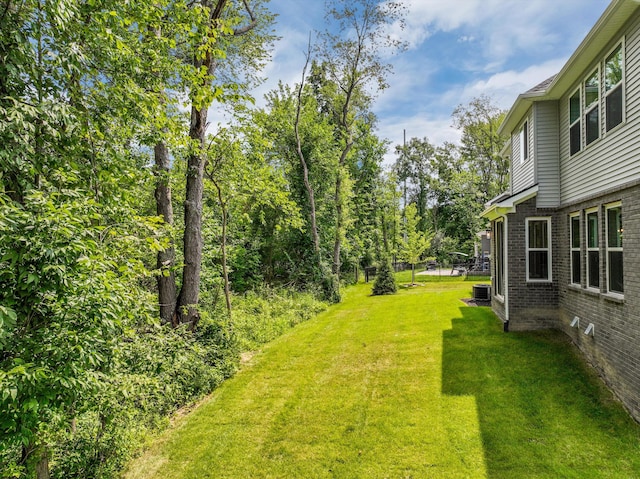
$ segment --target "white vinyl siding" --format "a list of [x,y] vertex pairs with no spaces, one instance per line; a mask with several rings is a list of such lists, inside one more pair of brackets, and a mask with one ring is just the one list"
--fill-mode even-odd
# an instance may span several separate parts
[[558,101],[545,101],[534,104],[534,117],[535,133],[533,137],[534,144],[535,176],[531,184],[537,183],[539,187],[539,193],[537,199],[537,206],[542,208],[559,206],[560,198],[559,153]]
[[[534,138],[533,130],[533,123],[528,115],[525,120],[520,126],[512,135],[512,160],[511,164],[512,182],[512,192],[517,193],[531,187],[535,183],[534,174],[534,164],[535,160],[532,146]],[[524,152],[525,146],[522,141],[526,138],[523,129],[526,125],[526,135],[527,141],[526,150],[527,154],[525,159]]]
[[569,143],[569,97],[575,92],[579,85],[573,86],[560,101],[560,174],[561,180],[560,200],[562,204],[570,203],[640,180],[640,162],[637,158],[640,150],[640,15],[636,14],[628,29],[626,37],[620,36],[596,57],[592,65],[584,72],[585,77],[597,68],[604,68],[605,59],[621,44],[624,72],[621,88],[623,92],[623,122],[606,132],[606,96],[601,89],[599,101],[600,117],[600,139],[585,147],[584,136],[585,129],[583,124],[582,131],[582,151],[570,156]]

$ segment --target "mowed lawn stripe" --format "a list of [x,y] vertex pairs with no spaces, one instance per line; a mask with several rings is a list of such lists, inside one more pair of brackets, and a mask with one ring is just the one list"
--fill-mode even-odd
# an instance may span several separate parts
[[370,284],[348,288],[344,301],[264,347],[237,376],[223,384],[210,398],[161,437],[142,458],[131,465],[127,478],[414,478],[631,477],[639,470],[639,430],[558,333],[504,334],[489,308],[468,308],[459,299],[470,295],[471,282],[434,281],[415,288],[402,289],[396,296],[370,297]]

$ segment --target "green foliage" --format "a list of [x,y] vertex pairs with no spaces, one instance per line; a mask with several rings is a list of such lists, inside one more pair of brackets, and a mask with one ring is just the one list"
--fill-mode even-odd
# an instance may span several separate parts
[[372,290],[372,295],[383,295],[396,293],[397,289],[394,272],[390,259],[387,259],[382,262],[377,272]]
[[405,227],[406,239],[403,244],[400,253],[400,257],[412,265],[417,264],[420,260],[425,251],[429,249],[431,242],[431,235],[427,235],[418,229],[420,219],[417,215],[417,207],[412,203],[405,208],[405,216],[406,222]]
[[310,319],[326,308],[326,303],[320,302],[311,293],[302,293],[281,289],[266,289],[248,292],[241,297],[236,298],[235,303],[233,327],[241,350],[246,351],[255,351],[262,345],[276,338],[295,325]]
[[57,478],[78,477],[109,478],[114,476],[130,458],[134,456],[145,440],[167,425],[168,417],[181,407],[191,403],[212,390],[236,371],[238,362],[237,342],[230,335],[226,324],[205,317],[201,321],[195,335],[184,328],[173,329],[166,325],[162,327],[149,325],[145,330],[131,330],[121,339],[114,360],[114,368],[91,397],[92,408],[74,418],[74,429],[60,428],[56,431],[54,455],[57,463],[52,475]]
[[97,390],[113,363],[113,354],[125,319],[138,300],[133,282],[143,268],[133,260],[125,265],[113,262],[110,247],[106,240],[109,230],[100,224],[103,218],[102,209],[93,201],[72,195],[65,197],[59,194],[46,195],[34,192],[25,197],[23,206],[8,202],[0,205],[0,223],[5,234],[0,235],[0,303],[3,313],[0,346],[0,442],[9,446],[20,444],[31,451],[42,443],[41,431],[58,418],[69,418],[72,411],[82,411],[92,407],[88,397]]

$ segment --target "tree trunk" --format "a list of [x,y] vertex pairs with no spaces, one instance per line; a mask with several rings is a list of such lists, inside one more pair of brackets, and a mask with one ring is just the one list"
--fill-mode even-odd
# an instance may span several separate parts
[[35,467],[36,479],[50,479],[48,456],[48,451],[46,446],[39,446],[35,451],[37,455],[37,462]]
[[202,236],[202,219],[203,197],[204,169],[205,161],[202,149],[204,145],[207,120],[207,107],[197,108],[193,105],[191,115],[190,138],[196,140],[197,148],[188,156],[186,180],[186,195],[184,207],[184,223],[185,227],[183,240],[184,250],[183,283],[177,300],[176,313],[180,323],[188,323],[192,329],[196,325],[199,319],[198,304],[203,243]]
[[314,191],[310,183],[308,166],[302,150],[300,133],[299,130],[302,96],[306,74],[311,55],[311,40],[309,42],[305,65],[303,66],[302,79],[298,88],[297,95],[296,116],[294,124],[294,128],[297,152],[303,171],[303,180],[310,206],[310,212],[311,230],[314,247],[314,252],[319,263],[318,266],[320,270],[322,270],[320,250],[320,243],[317,225],[315,200]]
[[334,196],[336,212],[336,227],[334,243],[332,273],[339,278],[341,265],[340,257],[342,237],[344,224],[344,219],[342,183],[342,174],[347,157],[350,151],[353,146],[353,142],[350,131],[347,126],[347,139],[345,147],[342,152],[339,163]]
[[213,182],[217,191],[218,199],[222,212],[222,231],[221,246],[222,264],[224,287],[226,306],[229,318],[232,316],[231,294],[227,263],[227,250],[226,246],[228,213],[227,215],[227,206],[225,201],[223,201],[221,188],[217,182]]
[[[210,88],[216,66],[216,59],[214,55],[212,37],[220,32],[216,31],[228,0],[201,0],[201,5],[209,10],[209,24],[211,37],[203,42],[203,47],[209,42],[202,57],[194,52],[193,66],[197,70],[204,69],[207,74],[200,85],[195,86],[191,93],[192,106],[189,136],[194,141],[195,147],[189,155],[187,165],[186,192],[184,217],[185,227],[183,242],[184,248],[184,261],[182,283],[176,306],[176,314],[179,322],[189,324],[191,329],[195,328],[200,316],[198,309],[200,278],[203,244],[202,233],[202,220],[205,156],[205,141],[209,103],[199,105],[196,99],[199,88]],[[247,1],[243,0],[243,5],[252,21],[245,26],[234,29],[233,35],[242,35],[255,28],[256,20]]]
[[384,252],[385,256],[387,256],[389,252],[388,230],[387,219],[386,221],[386,216],[382,210],[381,219],[381,226],[383,237],[383,242]]
[[[170,245],[166,250],[157,253],[157,268],[159,272],[157,279],[160,318],[163,323],[171,323],[174,327],[177,326],[176,303],[175,256],[175,249],[172,239]],[[170,167],[169,151],[163,142],[158,142],[154,149],[156,183],[155,196],[158,215],[163,217],[164,221],[169,225],[174,225],[171,191],[168,178]]]
[[341,173],[339,170],[337,174],[334,197],[336,212],[336,221],[335,228],[336,228],[334,241],[333,256],[332,273],[339,276],[341,264],[340,260],[343,219],[342,194],[342,182]]

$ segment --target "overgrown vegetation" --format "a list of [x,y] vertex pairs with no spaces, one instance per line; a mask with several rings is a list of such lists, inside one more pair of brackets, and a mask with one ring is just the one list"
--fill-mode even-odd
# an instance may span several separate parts
[[[54,403],[38,404],[16,397],[20,402],[8,398],[9,403],[21,409],[8,416],[3,415],[3,420],[19,420],[16,427],[23,426],[29,417],[28,413],[43,414],[47,406],[47,423],[37,429],[53,446],[48,452],[52,478],[82,477],[101,478],[115,477],[124,464],[138,453],[142,445],[168,424],[169,418],[180,408],[192,403],[208,393],[237,371],[240,352],[254,350],[280,335],[293,326],[311,318],[325,307],[310,294],[279,290],[267,290],[259,293],[253,292],[233,299],[237,310],[233,324],[213,318],[225,318],[224,314],[204,315],[195,334],[185,327],[173,328],[156,322],[125,329],[111,344],[108,369],[88,379],[90,387],[73,376],[52,381],[51,376],[37,371],[12,372],[36,387],[48,388],[55,394],[56,382],[67,383],[74,388],[72,420]],[[20,444],[6,441],[6,435],[0,455],[1,477],[22,477],[24,470],[17,463],[21,455]],[[51,351],[68,351],[72,358],[83,352],[70,344],[64,334],[60,341],[67,341],[67,349],[58,345],[45,347]],[[18,383],[15,389],[22,395],[22,386]],[[13,379],[4,376],[4,386]],[[54,337],[44,344],[52,344]]]

